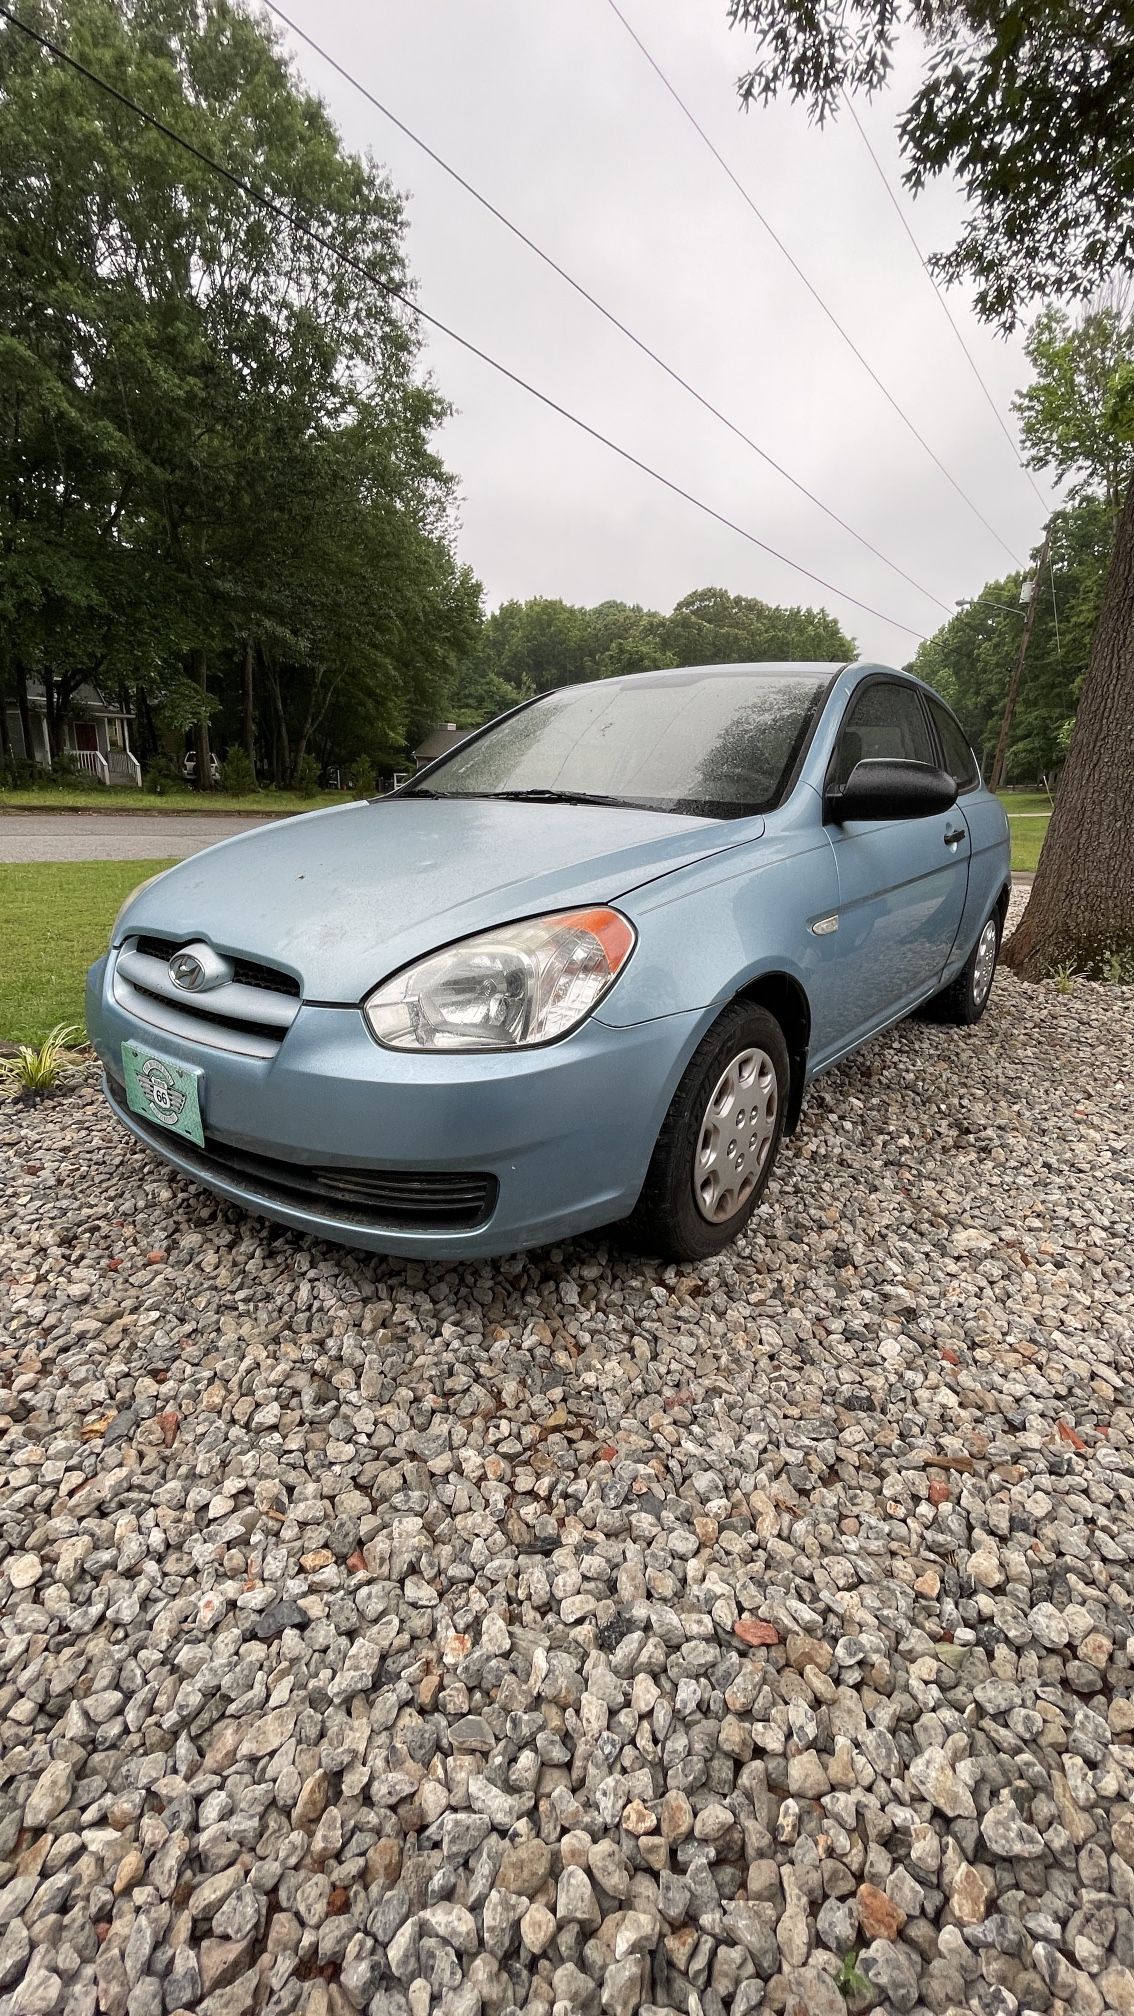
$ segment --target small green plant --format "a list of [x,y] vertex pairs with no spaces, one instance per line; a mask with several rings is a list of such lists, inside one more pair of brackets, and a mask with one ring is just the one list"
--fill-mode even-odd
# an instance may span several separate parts
[[0,1058],[0,1079],[11,1081],[12,1096],[24,1098],[33,1104],[57,1091],[63,1078],[74,1067],[67,1048],[78,1033],[73,1025],[58,1024],[39,1046],[24,1044],[18,1046],[15,1056]]
[[144,790],[158,795],[166,795],[187,792],[186,783],[178,766],[168,755],[162,753],[155,756],[146,767],[143,774]]
[[348,780],[350,787],[362,797],[373,796],[376,788],[375,770],[371,759],[364,754],[355,757],[349,767]]
[[871,1984],[858,1968],[858,1950],[852,1947],[844,1954],[839,1970],[835,1977],[835,1984],[843,1998],[847,2000],[854,1996],[871,1993]]
[[1114,985],[1131,984],[1134,980],[1134,951],[1115,948],[1106,948],[1100,956],[1098,976],[1105,984]]
[[254,767],[246,751],[239,745],[230,750],[221,767],[221,783],[224,791],[236,796],[249,794],[256,790],[257,782]]
[[46,773],[32,760],[10,753],[0,763],[0,788],[9,791],[42,787]]
[[1054,982],[1056,990],[1059,994],[1066,994],[1071,991],[1078,976],[1074,965],[1064,964],[1052,968],[1048,976]]
[[319,785],[319,767],[314,758],[305,755],[296,767],[295,778],[295,789],[301,797],[308,798],[316,795]]

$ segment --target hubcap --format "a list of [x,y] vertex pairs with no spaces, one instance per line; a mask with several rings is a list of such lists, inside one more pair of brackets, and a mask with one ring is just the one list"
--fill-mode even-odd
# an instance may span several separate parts
[[973,977],[973,992],[975,1002],[979,1005],[984,1001],[990,991],[996,962],[997,944],[997,928],[995,920],[991,918],[986,922],[979,939],[974,962]]
[[693,1193],[700,1215],[713,1224],[733,1218],[751,1195],[769,1153],[776,1126],[778,1106],[778,1085],[772,1060],[761,1050],[753,1047],[738,1054],[724,1069],[708,1102],[700,1127],[693,1169]]

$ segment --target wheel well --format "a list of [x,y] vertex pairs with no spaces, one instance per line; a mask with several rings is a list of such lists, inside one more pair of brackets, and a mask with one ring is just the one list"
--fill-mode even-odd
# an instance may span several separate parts
[[777,972],[759,975],[735,997],[762,1006],[774,1015],[783,1030],[788,1049],[791,1069],[791,1082],[785,1124],[785,1133],[795,1133],[798,1123],[802,1102],[811,1030],[810,1006],[804,989],[791,975]]
[[1011,895],[1011,885],[1010,881],[1003,886],[997,899],[997,907],[999,911],[1002,929],[1006,919]]

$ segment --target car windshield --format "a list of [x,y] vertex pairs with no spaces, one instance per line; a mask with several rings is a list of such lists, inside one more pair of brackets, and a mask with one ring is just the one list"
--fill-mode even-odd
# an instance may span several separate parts
[[640,675],[552,692],[457,750],[409,792],[440,796],[508,797],[608,803],[704,817],[735,818],[768,810],[779,802],[820,708],[833,668],[803,666],[762,671],[746,668]]

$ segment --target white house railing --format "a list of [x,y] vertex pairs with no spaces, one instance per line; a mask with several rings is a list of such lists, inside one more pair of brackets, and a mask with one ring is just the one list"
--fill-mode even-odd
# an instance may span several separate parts
[[106,760],[98,750],[74,750],[67,753],[77,770],[92,777],[105,786],[110,784],[110,776]]
[[123,750],[111,749],[106,759],[110,784],[130,786],[140,788],[142,783],[142,774],[140,765],[133,753]]

